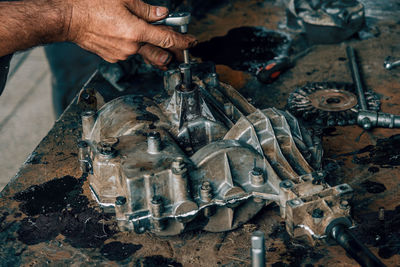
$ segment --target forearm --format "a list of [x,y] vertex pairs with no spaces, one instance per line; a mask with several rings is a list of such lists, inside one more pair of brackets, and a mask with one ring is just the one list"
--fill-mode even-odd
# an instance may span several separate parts
[[23,0],[25,1],[0,2],[0,57],[19,50],[23,50],[37,45],[61,41],[65,41],[68,34],[69,20],[72,11],[67,4],[68,1],[58,0]]

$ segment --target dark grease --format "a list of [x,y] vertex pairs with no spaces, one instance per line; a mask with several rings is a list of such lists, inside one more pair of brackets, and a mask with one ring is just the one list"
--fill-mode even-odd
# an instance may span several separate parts
[[233,69],[243,71],[254,73],[261,67],[266,65],[267,62],[280,55],[287,52],[290,42],[289,38],[285,35],[275,31],[271,31],[261,27],[242,27],[231,29],[226,36],[215,37],[208,41],[200,43],[190,51],[193,56],[202,58],[203,61],[211,61],[217,64],[227,65]]

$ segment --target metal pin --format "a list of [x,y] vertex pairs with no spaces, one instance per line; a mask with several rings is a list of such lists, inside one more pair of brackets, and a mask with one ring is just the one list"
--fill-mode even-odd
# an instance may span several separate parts
[[264,233],[260,231],[256,231],[252,234],[251,239],[251,251],[252,267],[265,267],[265,240]]

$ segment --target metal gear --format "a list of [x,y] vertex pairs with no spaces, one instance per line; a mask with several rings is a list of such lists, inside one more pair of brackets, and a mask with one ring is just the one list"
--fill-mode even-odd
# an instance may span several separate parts
[[[328,82],[313,82],[297,88],[296,90],[289,95],[287,106],[288,110],[297,117],[306,122],[312,122],[322,126],[336,126],[353,125],[357,123],[356,119],[358,107],[358,102],[354,86],[348,83]],[[371,91],[366,91],[365,96],[369,110],[378,111],[380,110],[380,101],[378,95]]]

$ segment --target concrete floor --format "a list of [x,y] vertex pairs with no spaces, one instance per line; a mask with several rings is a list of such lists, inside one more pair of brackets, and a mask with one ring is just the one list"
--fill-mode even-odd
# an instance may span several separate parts
[[11,64],[9,78],[5,89],[0,98],[0,149],[1,153],[0,160],[0,190],[4,187],[13,176],[17,173],[18,169],[51,128],[54,123],[55,118],[53,112],[51,97],[51,87],[50,82],[51,76],[48,64],[45,56],[43,47],[40,47],[18,54],[14,56]]

